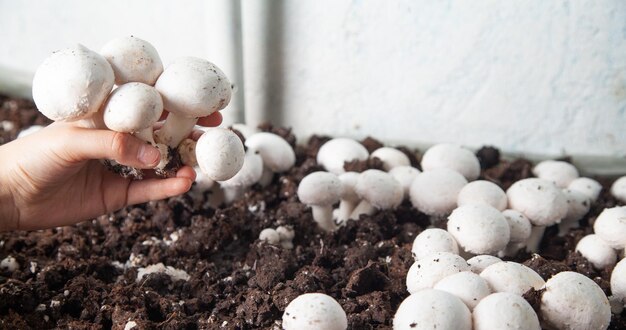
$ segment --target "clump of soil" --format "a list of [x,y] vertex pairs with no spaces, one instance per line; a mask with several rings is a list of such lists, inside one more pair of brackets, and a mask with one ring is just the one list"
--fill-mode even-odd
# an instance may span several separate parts
[[[418,212],[406,201],[394,211],[384,211],[352,221],[334,233],[325,233],[316,228],[310,212],[296,197],[297,185],[304,176],[320,169],[315,160],[318,149],[329,137],[313,136],[306,145],[298,144],[291,130],[267,124],[261,128],[284,136],[295,148],[298,162],[292,170],[279,176],[267,187],[253,186],[243,199],[231,205],[212,208],[207,201],[211,194],[190,194],[130,207],[72,226],[32,232],[0,233],[0,259],[13,255],[20,266],[15,272],[0,268],[0,328],[15,329],[35,328],[122,329],[128,324],[150,329],[279,329],[282,312],[290,301],[304,292],[323,292],[336,298],[346,311],[351,329],[391,329],[394,312],[402,300],[408,296],[405,286],[406,273],[413,262],[411,244],[416,235],[430,224],[428,217]],[[558,238],[556,228],[548,228],[541,246],[540,256],[521,253],[512,259],[532,267],[545,279],[559,271],[574,270],[592,278],[609,294],[610,269],[595,271],[586,260],[573,251],[577,241],[593,229],[589,226],[603,208],[615,206],[616,202],[605,190],[579,227]],[[483,171],[480,177],[498,183],[505,189],[517,180],[530,176],[531,163],[525,160],[502,160],[496,148],[479,150]],[[5,131],[0,125],[0,143],[6,143],[15,138],[20,129],[36,124],[48,123],[29,102],[0,97],[0,122],[6,120],[14,125]],[[289,225],[295,229],[294,249],[289,250],[259,242],[257,237],[263,228]],[[164,273],[151,273],[136,281],[139,269],[158,263],[186,272],[188,280],[175,280]],[[379,161],[368,161],[345,164],[355,170],[380,167]],[[611,329],[626,328],[626,313],[613,316]],[[420,155],[414,150],[402,148],[416,166]],[[362,143],[371,149],[383,144],[369,137]],[[528,292],[526,296],[536,306],[539,293]],[[612,182],[600,178],[606,188]]]

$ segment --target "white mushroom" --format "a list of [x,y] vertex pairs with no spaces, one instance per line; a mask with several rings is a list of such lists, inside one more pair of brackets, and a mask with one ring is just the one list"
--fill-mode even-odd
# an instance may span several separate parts
[[412,183],[415,178],[420,172],[418,169],[411,166],[397,166],[393,168],[387,172],[392,175],[401,185],[403,187],[404,195],[404,199],[408,199],[410,195],[410,188]]
[[488,283],[493,292],[510,292],[521,296],[527,291],[532,288],[538,290],[542,288],[545,282],[540,275],[530,268],[521,264],[513,262],[497,262],[485,268],[480,274]]
[[306,293],[297,297],[289,303],[284,312],[282,319],[282,328],[286,330],[316,330],[320,329],[331,330],[342,330],[347,329],[347,317],[345,312],[336,300],[329,296],[321,293]]
[[104,57],[79,44],[75,47],[55,52],[41,63],[34,76],[32,91],[34,100],[39,110],[47,117],[55,121],[80,121],[83,126],[95,128],[103,127],[101,120],[96,114],[104,102],[114,84],[113,70]]
[[612,184],[610,192],[611,192],[612,196],[623,203],[626,203],[626,176],[623,176],[618,179]]
[[156,83],[157,79],[163,71],[163,65],[157,51],[152,44],[142,39],[132,36],[117,38],[110,41],[99,51],[110,64],[115,74],[115,82],[118,86],[130,82],[140,82],[152,86]]
[[334,138],[323,144],[320,148],[317,155],[317,163],[322,166],[325,170],[338,175],[345,172],[344,167],[345,162],[356,160],[365,160],[369,157],[369,153],[363,145],[353,139],[345,138]]
[[222,181],[230,179],[237,174],[243,165],[245,154],[243,145],[239,137],[230,130],[221,128],[210,128],[198,140],[196,146],[196,157],[201,171],[210,178],[215,181]]
[[506,193],[499,186],[492,182],[483,180],[477,180],[469,183],[462,188],[458,195],[457,201],[457,205],[460,206],[468,204],[474,204],[481,203],[489,205],[501,211],[506,209],[508,202]]
[[34,133],[44,128],[44,126],[40,125],[33,125],[31,126],[21,130],[18,134],[16,138],[19,139]]
[[431,288],[440,280],[455,273],[469,270],[469,266],[465,260],[458,255],[447,252],[436,252],[415,262],[408,271],[406,281],[407,289],[411,294],[427,288]]
[[441,290],[452,294],[461,299],[471,311],[483,298],[489,295],[491,291],[486,281],[477,274],[470,271],[464,271],[450,275],[442,279],[435,284],[434,289]]
[[428,256],[436,252],[447,252],[455,254],[459,254],[458,244],[450,233],[442,229],[436,228],[430,228],[421,232],[415,239],[412,246],[412,253],[415,260],[419,260]]
[[267,132],[260,132],[250,136],[246,139],[245,144],[248,148],[258,152],[263,160],[264,167],[262,176],[259,182],[263,187],[270,183],[273,177],[274,173],[280,173],[285,172],[292,168],[295,164],[296,160],[295,152],[289,143],[284,139],[278,135]]
[[339,180],[336,175],[332,173],[319,171],[311,173],[304,177],[298,186],[297,195],[301,202],[311,207],[314,221],[325,231],[334,231],[337,227],[332,218],[332,206],[339,201],[341,185]]
[[247,189],[259,181],[263,172],[263,161],[260,155],[256,151],[249,149],[245,154],[242,167],[232,178],[220,182],[220,186],[224,189],[226,203],[230,203],[242,197],[246,189]]
[[408,157],[401,151],[397,149],[389,147],[381,147],[372,152],[369,157],[372,158],[377,158],[382,161],[384,170],[389,171],[394,168],[400,166],[410,166],[410,161]]
[[583,218],[589,211],[591,204],[589,197],[584,193],[576,190],[568,189],[563,189],[563,193],[566,199],[568,207],[567,213],[563,220],[558,224],[559,228],[559,236],[564,236],[571,228],[578,228],[579,224],[579,220]]
[[293,228],[285,226],[279,226],[275,229],[278,234],[280,239],[281,246],[286,249],[291,249],[293,248],[293,244],[292,242],[295,236],[295,232],[294,232]]
[[525,299],[518,295],[506,292],[498,292],[483,298],[473,310],[473,329],[476,330],[540,330],[541,326],[537,315],[531,306]]
[[619,250],[626,248],[626,206],[617,207],[604,209],[600,215],[596,219],[594,225],[594,232],[605,241],[613,248]]
[[612,296],[619,303],[621,303],[621,307],[626,306],[626,259],[622,259],[622,260],[618,262],[611,273],[610,284]]
[[279,234],[275,229],[271,228],[265,228],[260,232],[259,236],[259,240],[267,242],[269,244],[274,245],[278,245],[280,242],[280,238]]
[[507,256],[513,256],[523,247],[524,247],[531,235],[532,229],[532,225],[528,218],[518,211],[508,209],[501,212],[507,221],[510,231],[510,240],[505,249],[498,254],[502,257]]
[[7,257],[1,260],[0,263],[0,269],[5,269],[9,272],[13,272],[19,269],[19,264],[15,258],[11,256],[7,256]]
[[562,161],[547,160],[539,163],[532,170],[533,174],[539,178],[552,182],[559,188],[567,188],[572,181],[579,177],[578,170],[572,164]]
[[477,274],[479,274],[486,268],[491,265],[503,261],[499,258],[491,255],[477,255],[467,260],[471,271]]
[[462,249],[466,252],[474,254],[494,254],[506,247],[510,239],[510,229],[507,221],[500,211],[486,204],[467,204],[459,207],[452,212],[448,219],[447,228]]
[[192,57],[181,57],[168,66],[159,77],[155,86],[163,98],[164,108],[170,112],[162,128],[156,132],[156,140],[173,148],[177,147],[182,140],[188,136],[193,129],[198,118],[207,116],[227,106],[231,96],[231,85],[228,79],[220,69],[212,63],[203,59]]
[[602,185],[597,181],[593,179],[585,177],[580,177],[571,181],[567,188],[573,190],[579,191],[585,194],[589,198],[592,203],[597,200],[602,190]]
[[340,202],[337,217],[338,222],[342,223],[350,218],[351,213],[358,204],[360,200],[360,198],[355,191],[355,187],[358,180],[360,174],[356,172],[346,172],[338,175],[338,177],[341,183]]
[[422,157],[421,164],[423,171],[427,171],[435,169],[444,168],[454,170],[460,173],[465,177],[467,181],[472,181],[478,178],[480,174],[480,164],[478,158],[469,150],[454,144],[437,144],[426,151]]
[[361,214],[372,214],[375,209],[394,209],[403,201],[403,190],[399,182],[397,181],[389,174],[379,170],[372,169],[362,172],[359,176],[355,188],[355,192],[362,200],[353,211],[350,216],[351,219],[358,219]]
[[608,266],[614,266],[617,260],[617,255],[616,251],[597,235],[591,234],[583,237],[577,244],[575,249],[597,269],[601,270]]
[[431,289],[425,289],[409,296],[401,303],[396,312],[393,319],[393,330],[419,330],[442,329],[471,330],[472,328],[470,311],[467,307],[460,299],[449,293],[443,291]]
[[594,281],[583,275],[575,272],[567,271],[556,274],[545,283],[545,291],[542,295],[540,308],[542,320],[547,327],[557,329],[607,329],[611,319],[611,310],[608,299],[602,290]]
[[446,168],[441,168],[423,172],[416,176],[411,185],[410,192],[410,196],[413,206],[422,212],[428,215],[444,215],[451,212],[456,206],[458,195],[462,188],[467,184],[467,180],[463,176],[457,172]]

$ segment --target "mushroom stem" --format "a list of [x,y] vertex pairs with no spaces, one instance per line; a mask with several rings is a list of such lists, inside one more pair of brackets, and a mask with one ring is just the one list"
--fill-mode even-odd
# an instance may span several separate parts
[[197,121],[197,118],[191,118],[179,115],[173,112],[170,112],[165,122],[160,130],[155,133],[155,136],[158,143],[162,143],[172,148],[176,148],[192,131]]
[[337,218],[339,222],[343,222],[351,218],[350,217],[350,216],[354,210],[356,208],[357,204],[356,202],[350,200],[342,199],[340,202],[338,211]]
[[328,232],[335,230],[337,227],[333,220],[332,213],[332,206],[311,205],[313,217],[314,221],[318,223],[319,227]]
[[361,214],[362,215],[363,214],[370,215],[374,213],[375,209],[372,204],[365,200],[362,200],[354,209],[350,215],[350,219],[358,220]]
[[274,172],[266,166],[264,164],[263,168],[263,172],[258,182],[262,187],[266,187],[267,186],[272,182],[274,174]]
[[545,226],[535,226],[533,225],[531,230],[531,234],[526,243],[526,250],[527,252],[531,252],[533,253],[537,251],[541,242],[544,233],[546,228]]

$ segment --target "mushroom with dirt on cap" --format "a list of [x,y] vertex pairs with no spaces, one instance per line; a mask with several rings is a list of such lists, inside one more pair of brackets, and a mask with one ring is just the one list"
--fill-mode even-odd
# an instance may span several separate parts
[[387,147],[381,147],[372,152],[369,157],[372,158],[378,158],[383,164],[383,169],[388,172],[392,169],[399,166],[410,166],[410,161],[408,157],[401,151],[395,148]]
[[113,39],[103,46],[100,52],[103,56],[110,64],[113,70],[115,77],[115,84],[122,85],[131,82],[140,82],[152,86],[156,83],[157,79],[163,71],[163,64],[157,51],[152,44],[142,39],[132,36]]
[[558,223],[559,231],[558,236],[563,236],[571,229],[579,227],[579,221],[589,212],[591,205],[590,198],[583,192],[567,188],[562,190],[566,200],[568,208],[567,213],[563,219]]
[[509,242],[504,250],[498,253],[499,257],[514,256],[519,250],[525,246],[532,233],[532,225],[529,219],[520,212],[515,210],[508,209],[501,212],[505,218],[509,226],[510,232],[510,237]]
[[617,259],[617,255],[616,251],[597,235],[591,234],[583,237],[577,244],[575,250],[578,252],[594,266],[598,270],[602,270],[607,267],[615,265]]
[[499,186],[492,182],[484,180],[478,180],[469,183],[462,188],[458,195],[457,202],[458,207],[468,204],[476,204],[480,203],[489,205],[501,211],[506,209],[508,202],[506,194]]
[[316,330],[320,329],[329,330],[345,330],[348,326],[346,313],[335,299],[323,293],[306,293],[297,297],[288,304],[282,316],[282,328],[286,330]]
[[337,176],[333,173],[318,171],[309,174],[303,178],[298,187],[297,194],[301,202],[311,207],[314,221],[318,224],[320,228],[326,231],[334,231],[337,227],[332,216],[333,204],[339,202],[341,185]]
[[541,289],[545,283],[542,277],[532,269],[524,265],[514,262],[504,261],[502,262],[497,262],[485,268],[479,275],[485,279],[493,292],[510,292],[521,296],[530,289],[533,288],[537,290]]
[[567,188],[571,190],[575,190],[583,193],[589,198],[592,203],[597,200],[602,190],[602,185],[597,181],[593,179],[585,177],[580,177],[571,181]]
[[414,262],[408,271],[406,279],[407,291],[412,294],[424,289],[431,288],[440,280],[450,275],[460,272],[470,270],[469,266],[463,258],[455,254],[447,252],[437,252],[429,255]]

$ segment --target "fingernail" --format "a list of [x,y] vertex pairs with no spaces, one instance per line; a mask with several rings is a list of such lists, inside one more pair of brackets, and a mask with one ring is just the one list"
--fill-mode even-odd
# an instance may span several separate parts
[[143,144],[139,149],[137,157],[140,162],[146,165],[156,165],[158,162],[160,158],[160,154],[159,150],[152,146],[148,144]]

